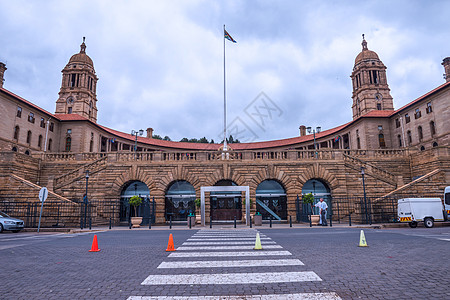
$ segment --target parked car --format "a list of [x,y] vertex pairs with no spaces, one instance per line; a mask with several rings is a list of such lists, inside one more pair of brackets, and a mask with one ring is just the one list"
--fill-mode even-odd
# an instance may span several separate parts
[[8,215],[7,214],[0,211],[0,233],[4,231],[5,230],[13,231],[14,232],[18,232],[24,228],[24,221],[19,219],[13,218]]

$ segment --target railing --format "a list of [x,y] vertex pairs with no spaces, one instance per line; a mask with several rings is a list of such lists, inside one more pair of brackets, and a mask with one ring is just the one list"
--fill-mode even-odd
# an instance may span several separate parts
[[363,167],[364,167],[367,173],[381,180],[391,184],[394,185],[397,183],[395,175],[381,168],[367,162],[363,161],[358,158],[351,156],[347,154],[344,154],[344,159],[349,165],[351,167],[357,170],[360,170],[362,166]]
[[91,174],[91,175],[105,168],[107,163],[107,157],[105,156],[89,164],[80,167],[61,176],[54,179],[54,189],[58,189],[79,179],[85,176],[87,169]]

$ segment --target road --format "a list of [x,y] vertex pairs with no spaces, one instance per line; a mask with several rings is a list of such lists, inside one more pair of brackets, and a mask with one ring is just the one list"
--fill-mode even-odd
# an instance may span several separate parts
[[[141,229],[137,230],[119,229],[69,234],[35,233],[0,233],[0,262],[2,269],[0,292],[2,299],[126,299],[133,300],[158,299],[212,299],[449,299],[450,262],[448,258],[450,246],[450,227],[382,229],[364,229],[368,247],[358,247],[361,229],[351,227],[275,228],[259,227],[251,229],[218,228],[210,229]],[[173,234],[176,252],[166,252],[169,233]],[[100,252],[89,252],[94,234],[97,234]],[[256,232],[260,234],[262,250],[254,250]]]

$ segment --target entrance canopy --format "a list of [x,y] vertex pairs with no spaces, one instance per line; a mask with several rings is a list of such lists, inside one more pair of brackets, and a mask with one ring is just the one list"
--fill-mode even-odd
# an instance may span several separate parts
[[202,187],[200,188],[201,194],[201,225],[205,227],[205,192],[245,192],[245,208],[246,220],[246,224],[247,226],[250,218],[250,211],[249,190],[249,186],[205,186],[207,187]]

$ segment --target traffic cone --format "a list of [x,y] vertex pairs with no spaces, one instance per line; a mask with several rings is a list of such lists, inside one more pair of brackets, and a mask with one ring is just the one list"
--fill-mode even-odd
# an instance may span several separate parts
[[256,236],[256,238],[254,250],[262,250],[262,246],[261,244],[259,232],[258,232]]
[[361,230],[360,237],[359,247],[368,247],[365,237],[364,232],[365,231]]
[[98,247],[97,235],[94,235],[93,241],[92,243],[91,250],[88,251],[90,252],[98,252],[101,250]]
[[174,245],[173,238],[172,234],[170,234],[168,244],[166,251],[175,251]]

